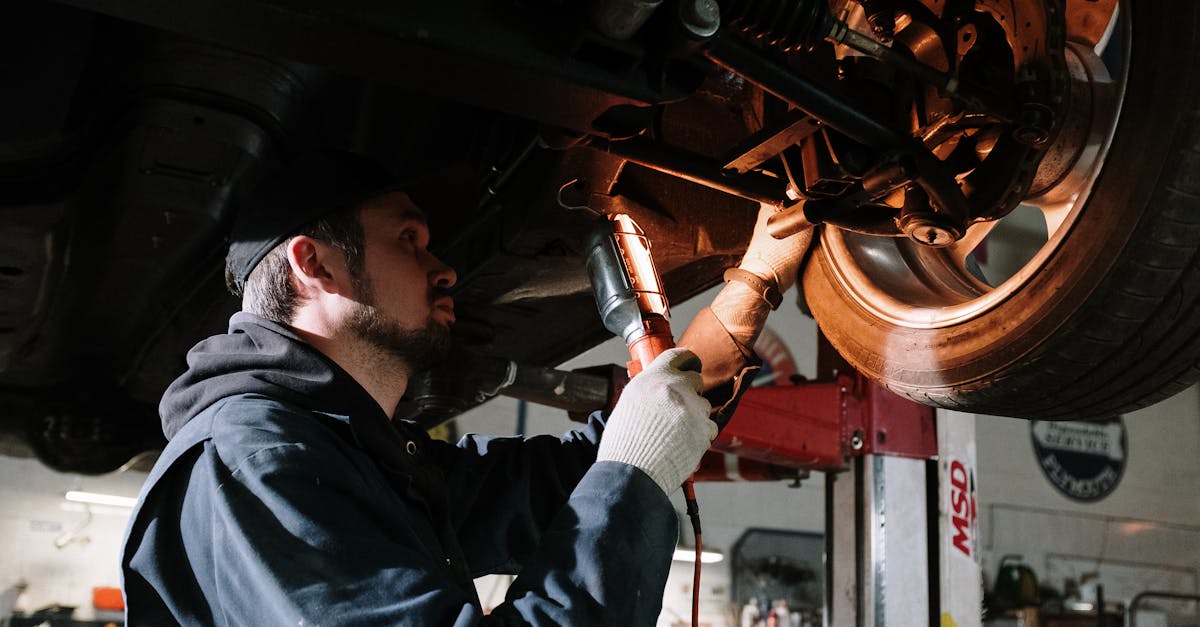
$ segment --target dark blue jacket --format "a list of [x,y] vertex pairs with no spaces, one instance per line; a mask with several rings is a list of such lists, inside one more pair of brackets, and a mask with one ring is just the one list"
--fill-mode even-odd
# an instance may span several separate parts
[[[275,625],[650,625],[658,616],[677,526],[669,500],[647,475],[629,465],[593,461],[603,423],[598,419],[563,438],[465,438],[456,446],[432,440],[407,422],[389,421],[367,393],[342,370],[283,327],[242,312],[231,320],[230,333],[205,340],[189,353],[189,371],[167,390],[161,409],[170,441],[147,481],[128,529],[122,564],[128,625]],[[484,617],[471,578],[490,573],[518,574],[505,603]]]

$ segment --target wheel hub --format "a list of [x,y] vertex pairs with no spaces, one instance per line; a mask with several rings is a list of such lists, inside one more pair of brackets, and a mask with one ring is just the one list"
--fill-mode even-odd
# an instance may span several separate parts
[[[1114,128],[1123,81],[1110,79],[1106,66],[1088,44],[1064,44],[1047,79],[1031,83],[1019,67],[1013,74],[1015,90],[1062,89],[1055,117],[1061,121],[1045,139],[1028,130],[1038,124],[1019,123],[1006,126],[985,115],[953,110],[950,101],[932,93],[916,106],[935,113],[927,124],[914,126],[914,132],[955,174],[968,197],[998,199],[993,207],[971,204],[970,226],[957,232],[919,212],[903,211],[897,221],[906,238],[884,238],[827,228],[822,235],[822,250],[838,281],[860,306],[892,324],[913,328],[944,328],[978,316],[1002,303],[1046,263],[1079,212],[1071,210],[1084,199],[1100,169]],[[997,223],[1022,202],[1042,211],[1049,235],[1028,263],[1005,279],[986,281],[971,254]],[[1036,21],[1021,19],[1023,10],[1038,10],[1046,4],[1034,0],[1011,3],[979,3],[994,22],[990,24],[977,21],[954,28],[960,63],[969,68],[971,54],[983,54],[980,41],[1002,28],[1015,50],[1029,44],[1011,24]],[[1014,157],[1015,134],[1027,133],[1024,142],[1044,139],[1045,146]],[[903,30],[898,27],[896,42],[904,41]],[[1048,19],[1062,19],[1061,11]],[[918,45],[914,53],[930,48]]]

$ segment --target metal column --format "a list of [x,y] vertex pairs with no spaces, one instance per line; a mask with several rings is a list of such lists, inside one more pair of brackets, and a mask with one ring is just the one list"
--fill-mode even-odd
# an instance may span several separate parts
[[976,627],[981,625],[982,586],[976,537],[974,416],[942,411],[937,417],[938,453],[934,461],[871,453],[852,459],[847,471],[826,473],[826,573],[827,589],[825,627]]
[[880,455],[866,455],[853,460],[851,468],[847,472],[827,474],[826,500],[827,576],[829,594],[825,627],[911,627],[930,623],[937,592],[936,578],[931,576],[929,541],[931,521],[927,505],[927,487],[928,461]]
[[977,538],[975,415],[940,410],[938,417],[938,500],[936,509],[938,534],[937,543],[940,606],[937,625],[947,627],[976,627],[982,622],[982,581]]
[[978,627],[981,623],[982,591],[976,539],[974,415],[933,410],[901,397],[859,376],[830,349],[818,352],[818,379],[796,385],[748,389],[732,419],[714,442],[710,466],[724,469],[727,461],[716,452],[772,466],[826,473],[825,627]]

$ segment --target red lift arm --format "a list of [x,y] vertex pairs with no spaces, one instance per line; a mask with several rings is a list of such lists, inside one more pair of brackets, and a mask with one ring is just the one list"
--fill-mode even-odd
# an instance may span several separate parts
[[795,385],[752,388],[745,392],[733,416],[705,456],[695,477],[697,481],[777,480],[788,475],[783,469],[833,471],[845,469],[850,458],[866,454],[878,454],[931,460],[937,453],[935,414],[933,409],[901,397],[857,374],[839,374],[828,380],[799,383]]

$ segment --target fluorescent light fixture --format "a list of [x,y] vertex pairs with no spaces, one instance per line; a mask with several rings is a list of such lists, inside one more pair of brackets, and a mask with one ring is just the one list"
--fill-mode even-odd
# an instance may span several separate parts
[[132,497],[127,497],[80,491],[68,491],[65,495],[65,499],[68,501],[91,504],[131,508],[135,506],[137,499]]
[[[695,563],[695,548],[676,548],[673,555],[673,561],[690,562]],[[710,551],[702,551],[700,558],[702,564],[722,562],[724,558],[722,553]]]
[[131,514],[131,509],[127,507],[121,507],[79,503],[75,502],[64,502],[58,506],[61,511],[77,513],[89,513],[99,515],[105,515],[118,516],[128,518]]

